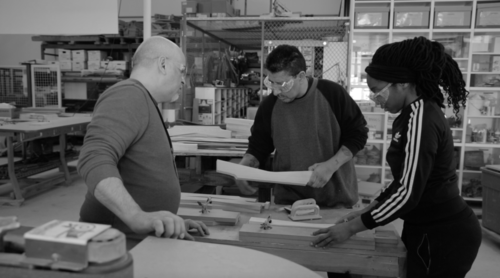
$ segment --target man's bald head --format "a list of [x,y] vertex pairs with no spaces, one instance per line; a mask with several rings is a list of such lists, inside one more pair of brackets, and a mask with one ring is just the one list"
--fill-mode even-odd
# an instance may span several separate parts
[[137,49],[132,59],[133,67],[147,67],[154,66],[154,61],[160,57],[167,57],[169,60],[176,56],[178,60],[179,59],[184,56],[180,48],[176,44],[169,40],[163,37],[158,36],[154,36],[145,40]]

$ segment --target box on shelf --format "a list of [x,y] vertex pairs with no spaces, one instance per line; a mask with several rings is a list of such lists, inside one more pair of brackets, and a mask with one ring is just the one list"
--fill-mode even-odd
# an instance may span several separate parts
[[198,2],[196,1],[186,1],[182,2],[182,14],[191,13],[197,13],[198,9]]
[[360,29],[364,28],[381,29],[387,29],[389,26],[389,14],[390,8],[388,5],[372,4],[360,4],[356,5],[355,12],[355,18],[354,27]]
[[74,61],[87,61],[88,59],[87,55],[87,51],[85,50],[72,50],[71,53],[73,62]]
[[482,218],[482,225],[486,228],[500,234],[500,172],[490,169],[482,168],[482,192],[483,202],[482,207],[483,211]]
[[72,54],[71,50],[62,49],[58,49],[58,60],[61,61],[71,61],[72,59]]
[[492,56],[491,59],[491,71],[494,72],[500,72],[500,56]]
[[419,3],[405,3],[399,4],[394,7],[394,28],[429,28],[429,20],[430,6],[426,5],[427,4],[422,5]]
[[90,70],[97,70],[101,68],[101,61],[97,61],[89,60],[87,63],[87,69]]
[[477,5],[476,24],[476,28],[496,28],[500,27],[500,2],[478,2]]
[[470,28],[471,24],[471,19],[472,7],[468,5],[461,5],[458,3],[451,2],[449,3],[444,2],[435,5],[434,24],[434,28]]
[[87,69],[87,62],[83,61],[72,61],[72,71],[81,71]]
[[101,61],[100,63],[100,67],[104,69],[111,70],[127,70],[128,68],[128,62],[124,61]]
[[493,50],[491,50],[495,53],[500,53],[500,36],[496,37],[495,37],[493,41]]
[[127,70],[128,68],[128,62],[124,61],[111,61],[110,64],[112,69],[117,70]]
[[88,57],[88,61],[99,61],[106,60],[107,56],[107,53],[104,51],[87,51]]
[[233,15],[233,8],[229,0],[215,0],[213,1],[212,2],[211,9],[211,13],[225,13],[229,15]]
[[63,61],[59,61],[59,66],[61,71],[71,71],[72,69],[72,61],[70,60],[61,60]]

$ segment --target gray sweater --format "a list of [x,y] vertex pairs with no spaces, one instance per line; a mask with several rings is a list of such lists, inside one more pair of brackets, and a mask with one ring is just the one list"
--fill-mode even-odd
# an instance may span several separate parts
[[88,127],[83,146],[79,156],[78,170],[88,186],[88,192],[81,208],[80,215],[82,221],[109,224],[127,234],[132,234],[131,230],[117,217],[97,200],[94,196],[95,187],[100,181],[109,177],[115,177],[122,180],[126,189],[142,209],[147,212],[165,210],[176,214],[180,201],[180,186],[169,137],[154,100],[146,89],[139,81],[128,79],[114,85],[101,95],[96,105],[92,121]]

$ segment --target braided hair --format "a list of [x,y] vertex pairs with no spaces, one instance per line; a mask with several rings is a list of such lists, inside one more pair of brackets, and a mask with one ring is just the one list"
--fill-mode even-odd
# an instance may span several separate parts
[[440,43],[431,41],[424,37],[414,37],[416,38],[384,45],[377,50],[373,56],[371,64],[366,68],[366,72],[373,78],[392,83],[411,83],[415,84],[418,95],[427,100],[435,100],[440,107],[444,108],[444,97],[439,87],[441,87],[447,96],[448,107],[453,106],[454,113],[458,117],[460,106],[465,107],[467,97],[469,93],[465,88],[465,81],[457,63],[449,54],[445,52],[444,46]]

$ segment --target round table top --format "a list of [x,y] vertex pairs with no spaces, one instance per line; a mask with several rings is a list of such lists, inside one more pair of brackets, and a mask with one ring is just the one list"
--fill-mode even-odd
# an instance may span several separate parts
[[317,278],[322,276],[300,265],[280,257],[251,249],[233,246],[198,242],[151,237],[148,237],[131,250],[134,262],[134,277],[138,278],[171,277],[289,277]]

